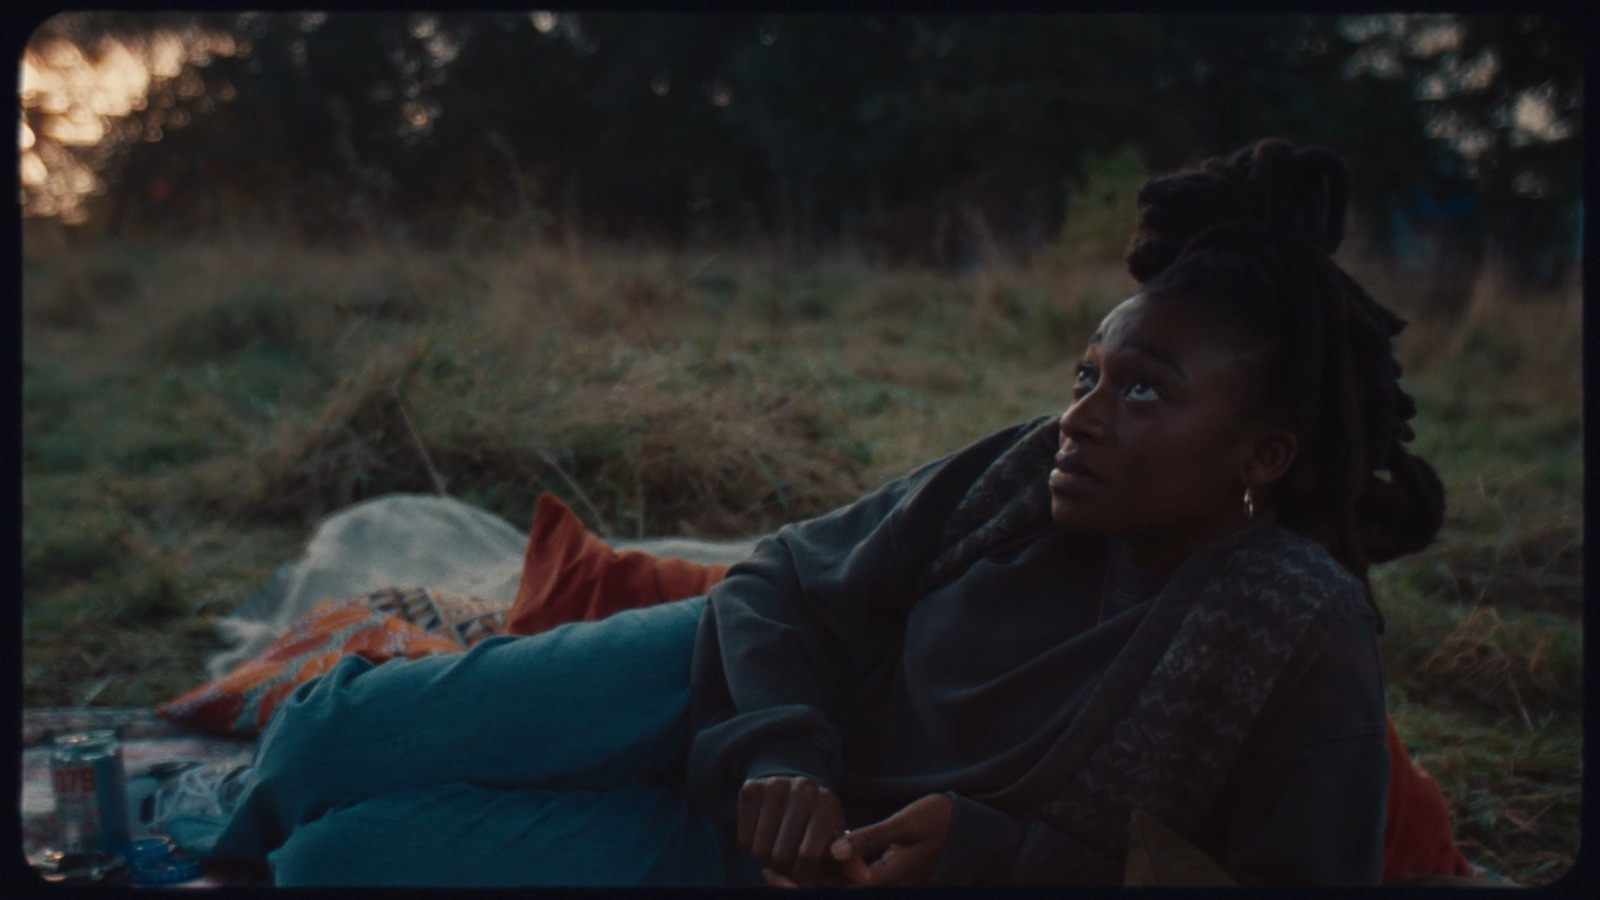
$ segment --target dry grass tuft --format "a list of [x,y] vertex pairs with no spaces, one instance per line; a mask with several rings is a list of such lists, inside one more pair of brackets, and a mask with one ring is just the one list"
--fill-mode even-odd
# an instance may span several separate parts
[[565,398],[547,421],[561,422],[561,427],[544,430],[557,458],[569,460],[571,473],[578,483],[603,486],[606,493],[595,502],[607,511],[614,533],[635,536],[672,531],[731,537],[769,530],[786,521],[820,513],[865,489],[859,463],[829,441],[837,427],[808,391],[788,392],[731,378],[707,385],[699,393],[663,391],[648,374],[608,386],[584,385]]
[[1489,606],[1472,610],[1455,630],[1445,637],[1433,652],[1412,671],[1413,677],[1442,687],[1451,693],[1464,694],[1490,708],[1518,715],[1522,723],[1532,731],[1532,719],[1519,682],[1537,689],[1539,699],[1573,686],[1558,685],[1550,660],[1550,651],[1555,641],[1555,632],[1547,630],[1514,630],[1498,612]]
[[951,289],[950,281],[924,270],[899,273],[889,273],[873,281],[865,292],[863,312],[874,317],[912,318],[930,312],[945,301]]
[[426,480],[409,477],[419,466],[408,458],[408,436],[401,405],[401,390],[406,379],[422,362],[422,348],[415,345],[388,352],[366,361],[356,373],[339,382],[310,426],[287,432],[261,455],[248,487],[238,497],[238,510],[245,515],[274,520],[307,520],[382,492],[381,474],[400,484],[397,490],[425,489]]
[[1581,358],[1582,290],[1575,284],[1550,292],[1513,286],[1504,270],[1491,262],[1471,282],[1460,311],[1444,312],[1429,308],[1405,293],[1392,300],[1374,291],[1374,295],[1410,319],[1410,325],[1397,341],[1397,352],[1408,373],[1436,366],[1448,367],[1469,361],[1494,367],[1490,374],[1500,376],[1513,370],[1524,395],[1538,391],[1540,401],[1547,398],[1550,387],[1576,387],[1582,373],[1575,363]]

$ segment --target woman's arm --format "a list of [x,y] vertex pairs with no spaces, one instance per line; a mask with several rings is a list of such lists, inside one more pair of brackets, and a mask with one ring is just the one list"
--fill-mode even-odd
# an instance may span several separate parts
[[836,788],[843,767],[839,712],[863,679],[886,659],[903,627],[904,612],[915,602],[915,578],[932,556],[951,510],[984,467],[1024,432],[1025,425],[999,431],[950,456],[928,464],[827,515],[780,529],[711,591],[696,643],[692,677],[691,718],[696,729],[690,752],[689,781],[701,804],[713,817],[733,823],[736,797],[746,779],[785,775],[810,776],[822,787]]
[[1079,885],[1122,885],[1125,860],[1107,857],[1075,838],[1037,820],[1016,816],[973,799],[952,793],[953,811],[949,836],[930,883],[937,885],[1020,884]]
[[[1039,822],[1016,816],[953,792],[924,796],[884,820],[851,831],[832,844],[831,855],[845,881],[860,886],[891,886],[1004,884],[1121,885],[1124,864],[1102,855],[1072,837]],[[814,885],[801,879],[776,877],[764,872],[770,885],[789,887]]]
[[1385,728],[1384,679],[1372,621],[1363,617],[1341,625],[1299,682],[1269,701],[1244,747],[1220,802],[1212,833],[1222,836],[1215,853],[1222,866],[1243,884],[1376,884],[1380,881],[1389,770]]
[[843,834],[827,849],[837,871],[824,878],[808,878],[797,872],[784,875],[772,867],[762,871],[767,883],[777,887],[805,887],[839,885],[890,887],[901,886],[1039,883],[1037,884],[1121,884],[1123,864],[1103,856],[1070,837],[1041,824],[1012,816],[954,793],[926,795],[887,818]]
[[[904,548],[906,524],[898,510],[937,465],[896,480],[826,516],[783,527],[759,545],[750,559],[733,567],[709,595],[695,650],[692,713],[696,726],[690,778],[713,775],[723,791],[746,779],[783,775],[806,775],[825,787],[838,786],[841,738],[834,713],[846,694],[886,652],[908,598],[912,562]],[[696,771],[697,765],[713,765],[715,772]]]

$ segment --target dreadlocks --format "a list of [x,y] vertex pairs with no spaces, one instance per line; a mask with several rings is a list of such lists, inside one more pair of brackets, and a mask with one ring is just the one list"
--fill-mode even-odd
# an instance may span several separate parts
[[[1246,413],[1279,416],[1291,425],[1301,445],[1296,462],[1271,493],[1281,523],[1320,542],[1366,584],[1368,567],[1424,548],[1440,530],[1445,505],[1442,485],[1430,464],[1407,450],[1416,403],[1399,385],[1400,368],[1391,341],[1407,323],[1380,304],[1330,258],[1343,239],[1349,176],[1343,160],[1329,151],[1268,139],[1190,171],[1149,180],[1136,195],[1141,215],[1124,260],[1147,294],[1171,295],[1200,306],[1236,339],[1256,392],[1246,399]],[[1368,600],[1383,623],[1368,586]]]

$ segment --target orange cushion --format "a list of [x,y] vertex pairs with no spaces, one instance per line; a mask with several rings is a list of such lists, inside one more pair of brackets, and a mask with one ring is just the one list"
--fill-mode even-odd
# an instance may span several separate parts
[[1390,756],[1390,784],[1385,823],[1382,882],[1388,884],[1401,877],[1424,875],[1468,876],[1472,874],[1470,863],[1456,846],[1450,822],[1450,812],[1440,788],[1410,757],[1390,718],[1386,717],[1387,744]]
[[523,635],[535,634],[568,622],[600,619],[620,611],[703,594],[724,576],[729,566],[697,563],[630,550],[615,550],[590,532],[572,510],[552,495],[542,494],[538,500],[530,532],[517,594],[506,619],[509,633]]
[[487,635],[504,632],[505,605],[433,589],[386,589],[357,596],[328,598],[299,619],[271,645],[224,676],[200,686],[155,708],[160,717],[203,731],[251,738],[264,726],[279,702],[299,685],[327,671],[342,655],[357,654],[377,663],[396,658],[410,658],[463,650]]

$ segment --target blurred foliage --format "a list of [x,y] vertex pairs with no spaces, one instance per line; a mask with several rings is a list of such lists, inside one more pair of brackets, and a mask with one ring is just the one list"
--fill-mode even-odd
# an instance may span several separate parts
[[[152,100],[113,135],[117,152],[87,147],[105,184],[90,223],[102,232],[190,232],[250,219],[311,242],[370,236],[377,223],[421,242],[483,242],[550,229],[688,244],[773,243],[795,258],[847,241],[886,261],[963,266],[1003,250],[1024,258],[1058,238],[1068,202],[1060,186],[1085,171],[1086,161],[1135,147],[1152,171],[1171,170],[1271,134],[1330,145],[1351,159],[1362,220],[1381,249],[1419,231],[1442,234],[1458,252],[1438,264],[1479,259],[1491,244],[1514,271],[1557,281],[1576,253],[1581,81],[1574,37],[1560,20],[1541,16],[831,15],[572,13],[213,13],[69,13],[43,22],[33,44],[65,39],[93,57],[108,35],[135,42],[165,32],[201,47],[205,34],[229,34],[232,53],[208,52],[151,86]],[[24,106],[24,121],[45,143],[53,113]],[[1444,201],[1466,191],[1475,203],[1459,211]]]
[[1118,256],[1129,239],[1130,226],[1137,218],[1136,194],[1147,175],[1136,147],[1126,146],[1111,156],[1089,155],[1082,162],[1082,179],[1068,184],[1067,208],[1060,239],[1063,248],[1067,253],[1105,258]]

